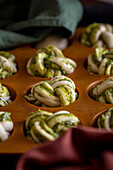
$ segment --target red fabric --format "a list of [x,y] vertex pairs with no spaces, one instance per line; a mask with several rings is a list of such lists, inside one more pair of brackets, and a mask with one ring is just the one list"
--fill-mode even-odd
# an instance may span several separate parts
[[113,131],[101,130],[101,129],[86,127],[78,126],[80,127],[70,129],[70,130],[65,133],[55,141],[44,144],[41,145],[29,151],[22,155],[17,164],[16,170],[40,170],[44,169],[49,170],[113,170]]

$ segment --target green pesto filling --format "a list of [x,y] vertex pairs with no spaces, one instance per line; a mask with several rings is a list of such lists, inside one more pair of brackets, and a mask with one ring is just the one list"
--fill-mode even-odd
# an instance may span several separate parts
[[93,95],[93,91],[94,87],[89,93],[89,95],[93,100],[98,101],[99,101],[99,97],[102,96],[103,96],[106,102],[106,104],[111,104],[107,101],[106,97],[106,93],[108,93],[108,90],[112,95],[113,97],[113,88],[109,87],[111,88],[108,88],[104,91],[98,95]]
[[[28,115],[30,116],[37,113],[37,115],[41,115],[40,114],[45,116],[49,117],[48,116],[52,115],[52,112],[49,112],[38,109],[38,111],[34,112],[32,112]],[[45,115],[45,114],[46,114],[47,115]]]
[[12,121],[10,117],[11,113],[9,112],[5,112],[1,114],[0,115],[0,122],[7,121]]
[[24,96],[26,100],[32,104],[34,104],[37,100],[36,99],[30,100],[29,99],[29,94]]
[[59,135],[63,133],[65,130],[66,128],[66,130],[73,126],[75,126],[75,122],[73,121],[68,121],[70,120],[66,121],[63,121],[59,123],[59,122],[57,123],[53,126],[53,130],[57,133],[59,133]]
[[41,52],[42,52],[46,53],[49,57],[53,57],[57,56],[54,50],[54,49],[47,47],[43,48],[42,47]]
[[[9,96],[9,92],[7,88],[8,87],[2,86],[0,83],[0,97],[7,96]],[[4,94],[4,95],[3,96],[3,94]]]
[[30,129],[36,121],[45,120],[47,119],[47,117],[42,115],[35,115],[34,117],[30,119],[28,123],[27,128]]
[[100,28],[100,24],[96,23],[92,23],[94,24],[90,24],[85,30],[82,35],[81,40],[81,44],[82,42],[85,46],[86,45],[90,47],[94,45],[91,41],[91,36],[94,29],[98,29],[97,30]]
[[54,69],[49,68],[46,72],[45,76],[48,78],[53,78],[54,74]]
[[[52,113],[50,112],[46,112],[39,109],[37,109],[39,110],[35,112],[31,112],[28,117],[31,117],[27,125],[27,128],[30,129],[36,121],[46,120]],[[48,114],[48,115],[47,116],[47,114]]]
[[[55,139],[65,131],[69,129],[69,128],[73,126],[77,126],[78,125],[80,121],[79,120],[77,121],[74,120],[75,116],[72,114],[63,113],[59,115],[55,114],[57,115],[52,114],[51,112],[47,112],[39,109],[39,110],[35,112],[32,112],[30,113],[28,118],[30,118],[31,115],[31,118],[28,123],[29,128],[26,129],[28,129],[25,133],[26,137],[33,141],[41,143],[47,142],[49,139],[46,138],[45,134],[40,134],[43,133],[44,133],[44,130],[49,135]],[[69,117],[73,120],[67,120],[59,122],[55,119],[60,116]],[[38,130],[35,126],[34,124],[37,120],[39,123],[39,125],[41,129],[38,132]],[[53,128],[51,128],[51,126],[49,124],[51,120],[55,122],[56,120],[56,122],[53,126]],[[48,114],[47,116],[43,114]],[[32,117],[33,115],[34,113],[34,117]],[[35,115],[36,113],[37,112],[37,115]],[[58,120],[60,120],[59,117]]]
[[99,67],[101,63],[98,59],[99,58],[95,57],[94,53],[92,56],[92,58],[93,62]]
[[107,129],[105,122],[106,121],[106,117],[109,116],[110,116],[109,121],[109,126],[112,130],[113,126],[113,108],[110,108],[107,112],[103,113],[97,120],[97,125],[98,127]]
[[64,87],[62,86],[58,86],[57,88],[56,86],[55,92],[57,95],[58,97],[60,94],[58,90],[58,89],[62,89],[61,90],[65,96],[68,101],[70,102],[71,98],[70,100],[70,94],[68,90]]
[[5,106],[9,104],[4,100],[0,99],[0,104],[1,108],[3,106]]
[[10,77],[13,75],[12,73],[8,72],[5,70],[1,71],[0,72],[0,78],[3,79]]
[[105,128],[105,115],[103,114],[98,118],[97,123],[98,127]]
[[[50,46],[43,48],[37,51],[37,52],[33,58],[31,59],[30,66],[30,70],[34,76],[41,77],[54,78],[57,73],[56,74],[54,73],[58,70],[60,70],[62,76],[63,75],[67,75],[67,74],[62,67],[53,62],[50,61],[50,58],[54,57],[58,57],[65,58],[65,57],[62,52],[62,51],[57,48],[53,46]],[[41,73],[37,68],[37,56],[40,52],[41,55],[41,53],[45,54],[45,57],[42,57],[42,61],[41,61],[43,64],[43,68],[41,69],[42,68],[38,68],[42,71],[42,75]],[[65,60],[64,62],[66,63]],[[75,68],[73,65],[72,66]],[[68,62],[67,63],[68,65]]]
[[0,55],[8,59],[11,59],[9,60],[15,63],[15,59],[14,55],[8,52],[2,51],[0,51]]
[[54,137],[56,137],[54,138],[58,137],[57,133],[54,132],[53,129],[52,129],[43,121],[41,121],[40,124],[43,129],[48,133]]
[[34,126],[32,128],[33,132],[38,140],[39,140],[40,143],[43,143],[47,141],[46,137],[45,137],[38,132],[37,131]]
[[59,79],[54,80],[56,81],[50,82],[50,86],[51,85],[57,82],[63,81],[67,81],[71,83],[73,82],[71,80],[66,78],[67,77],[63,77],[65,78]]
[[44,86],[43,82],[42,84],[36,86],[34,86],[38,88],[38,87],[42,89],[41,91],[45,90],[46,91],[50,93],[52,96],[54,93],[54,91],[50,88],[46,86]]
[[[3,79],[4,79],[13,75],[13,72],[10,70],[12,69],[4,68],[4,64],[1,58],[0,59],[0,78]],[[0,53],[0,57],[1,56],[5,58],[9,61],[15,65],[16,65],[15,58],[16,57],[8,52],[1,51]]]

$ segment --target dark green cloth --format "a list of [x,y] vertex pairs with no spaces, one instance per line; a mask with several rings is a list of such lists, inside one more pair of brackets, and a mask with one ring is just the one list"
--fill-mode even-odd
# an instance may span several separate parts
[[74,33],[78,23],[81,19],[82,18],[83,10],[81,3],[77,0],[0,0],[0,49],[4,49],[16,47],[25,44],[37,42],[41,40],[48,35],[54,32],[60,34],[64,37],[68,38],[72,36]]

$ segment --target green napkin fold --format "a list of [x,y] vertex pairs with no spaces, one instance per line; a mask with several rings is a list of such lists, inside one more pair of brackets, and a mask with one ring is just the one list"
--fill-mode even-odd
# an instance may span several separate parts
[[21,45],[26,44],[37,42],[41,40],[45,37],[53,32],[60,34],[66,38],[67,38],[71,37],[74,33],[78,23],[81,19],[83,14],[83,9],[81,3],[77,0],[23,0],[0,0],[0,50],[4,49],[13,48]]

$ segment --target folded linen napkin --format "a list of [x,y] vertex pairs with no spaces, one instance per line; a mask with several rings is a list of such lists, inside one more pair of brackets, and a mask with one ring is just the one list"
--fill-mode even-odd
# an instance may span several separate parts
[[50,1],[44,0],[13,0],[1,0],[0,3],[0,49],[4,49],[16,47],[25,44],[36,42],[41,40],[47,36],[48,35],[55,31],[56,35],[58,33],[57,32],[66,38],[68,38],[73,35],[77,26],[77,25],[81,18],[83,13],[83,9],[81,3],[77,0],[48,0]]
[[55,141],[44,144],[41,145],[35,148],[30,150],[24,154],[22,155],[17,164],[16,169],[17,170],[40,170],[44,169],[49,170],[109,170],[107,169],[112,170],[113,168],[113,131],[109,131],[95,128],[78,126],[80,127],[74,128],[72,128],[56,140]]

